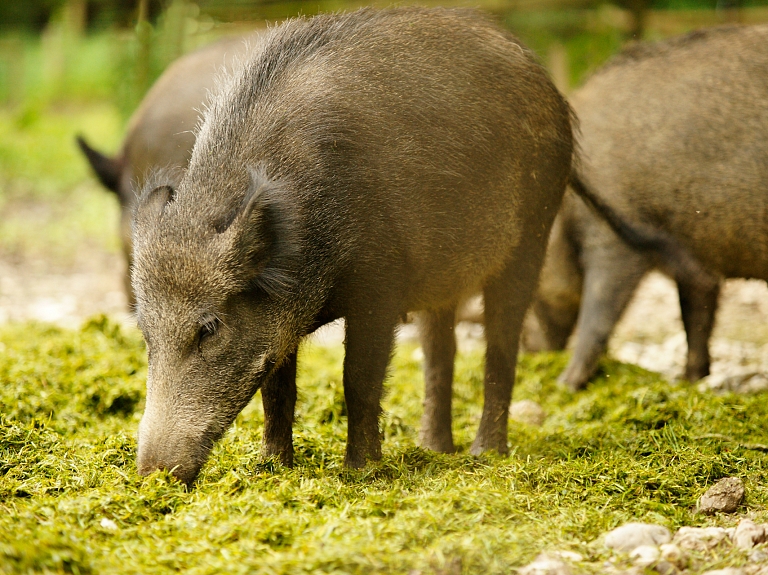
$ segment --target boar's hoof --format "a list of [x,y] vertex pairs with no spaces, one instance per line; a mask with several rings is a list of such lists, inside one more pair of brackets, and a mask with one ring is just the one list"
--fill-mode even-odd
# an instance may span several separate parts
[[292,444],[287,446],[277,445],[271,445],[265,443],[262,450],[263,459],[268,459],[275,456],[284,467],[293,467],[293,461],[294,453]]
[[368,460],[375,461],[379,461],[381,458],[381,449],[380,444],[377,446],[368,446],[368,449],[361,449],[350,444],[348,444],[345,459],[345,466],[352,468],[359,469],[363,468]]
[[479,456],[484,453],[488,452],[495,451],[500,455],[508,455],[509,451],[506,439],[506,437],[500,437],[495,439],[489,439],[478,434],[471,447],[470,452],[472,456]]
[[584,389],[590,378],[590,374],[585,373],[584,370],[569,364],[565,370],[560,375],[557,380],[557,382],[565,387],[570,391],[574,393]]
[[455,453],[456,450],[452,438],[451,434],[429,432],[423,429],[419,438],[419,444],[422,448],[442,453]]

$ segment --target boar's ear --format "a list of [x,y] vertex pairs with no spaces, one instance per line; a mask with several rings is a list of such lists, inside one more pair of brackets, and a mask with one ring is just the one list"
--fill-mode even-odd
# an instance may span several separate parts
[[241,263],[248,283],[274,296],[284,296],[289,294],[293,286],[300,253],[296,206],[291,202],[289,188],[285,182],[268,178],[263,168],[249,169],[249,185],[244,198],[238,208],[217,223],[216,230],[227,238],[236,260]]
[[169,185],[161,185],[144,191],[140,197],[136,207],[135,218],[138,221],[150,217],[156,218],[162,215],[167,205],[174,201],[176,196],[175,190]]

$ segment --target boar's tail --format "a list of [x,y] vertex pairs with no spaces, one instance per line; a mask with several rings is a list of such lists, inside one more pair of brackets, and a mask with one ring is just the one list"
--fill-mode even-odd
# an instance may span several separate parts
[[676,281],[695,284],[703,288],[713,288],[719,281],[717,276],[705,268],[693,254],[673,236],[665,231],[643,224],[630,224],[597,194],[574,170],[571,175],[570,184],[572,188],[612,229],[619,237],[631,247],[642,252],[650,252],[660,257],[663,267],[674,276]]
[[93,170],[100,181],[105,187],[119,195],[119,186],[121,178],[123,166],[123,162],[118,158],[111,158],[93,149],[85,140],[82,136],[77,136],[76,139],[79,147],[87,159]]

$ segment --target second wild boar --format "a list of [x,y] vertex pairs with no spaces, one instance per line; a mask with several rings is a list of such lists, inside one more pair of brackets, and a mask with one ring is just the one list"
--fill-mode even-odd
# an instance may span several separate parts
[[181,169],[187,167],[195,140],[194,131],[201,119],[206,98],[215,85],[215,79],[225,66],[232,66],[238,58],[242,58],[257,39],[255,35],[222,40],[181,57],[168,67],[153,85],[129,120],[125,139],[117,156],[110,157],[92,148],[82,137],[78,137],[78,144],[101,183],[117,196],[121,209],[120,235],[127,264],[125,287],[130,305],[135,303],[130,285],[131,247],[131,222],[138,192],[142,189],[148,176],[159,169]]
[[293,19],[270,31],[255,48],[254,56],[215,96],[198,133],[189,168],[178,182],[158,181],[143,193],[135,214],[133,286],[137,297],[137,318],[149,350],[146,408],[139,427],[138,468],[142,475],[164,467],[189,484],[195,479],[211,448],[260,388],[265,412],[264,451],[291,465],[298,346],[303,338],[328,321],[346,318],[343,384],[349,419],[345,464],[356,468],[381,457],[380,402],[398,320],[409,310],[422,311],[421,334],[425,357],[426,395],[420,440],[423,447],[452,452],[451,415],[455,307],[462,297],[482,291],[485,298],[486,353],[483,414],[471,452],[507,451],[507,414],[512,392],[521,324],[535,288],[551,225],[569,177],[573,149],[569,107],[529,52],[517,40],[473,11],[405,8]]
[[[651,45],[639,45],[624,52],[589,79],[570,99],[580,119],[581,162],[579,176],[631,224],[658,229],[675,239],[717,278],[768,278],[768,26],[713,28]],[[661,263],[651,252],[632,250],[576,195],[568,191],[554,225],[540,283],[524,339],[527,349],[562,349],[576,325],[576,340],[573,355],[560,380],[573,390],[583,387],[593,374],[613,330],[643,276]],[[719,292],[719,282],[702,283],[675,276],[689,349],[684,377],[692,382],[709,374],[708,341],[713,327]]]

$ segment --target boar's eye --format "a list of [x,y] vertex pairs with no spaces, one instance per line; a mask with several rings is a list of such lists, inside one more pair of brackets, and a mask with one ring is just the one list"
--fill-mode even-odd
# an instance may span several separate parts
[[217,334],[220,324],[220,320],[214,317],[204,318],[198,332],[198,347],[202,346],[205,341]]

